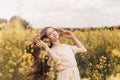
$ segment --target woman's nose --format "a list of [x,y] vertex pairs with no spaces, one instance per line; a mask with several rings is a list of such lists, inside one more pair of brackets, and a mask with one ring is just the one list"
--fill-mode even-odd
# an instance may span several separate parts
[[52,34],[55,35],[55,33]]

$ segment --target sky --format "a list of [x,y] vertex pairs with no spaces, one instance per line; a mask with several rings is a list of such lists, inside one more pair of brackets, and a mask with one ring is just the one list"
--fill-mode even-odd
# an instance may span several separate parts
[[31,24],[33,27],[38,28],[47,26],[62,27],[76,27],[74,28],[92,27],[107,26],[120,25],[120,0],[0,0],[0,18],[3,18],[8,20],[13,16],[20,16]]

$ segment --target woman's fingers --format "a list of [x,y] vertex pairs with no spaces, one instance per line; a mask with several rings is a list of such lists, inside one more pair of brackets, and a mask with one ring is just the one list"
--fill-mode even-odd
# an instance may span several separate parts
[[35,41],[37,46],[42,47],[42,45],[41,40],[37,40]]
[[63,32],[63,35],[71,35],[71,32],[67,31]]
[[72,36],[68,35],[62,35],[65,37],[70,38]]
[[67,38],[71,38],[70,39],[74,36],[70,31],[65,31],[65,33],[64,31],[62,35]]

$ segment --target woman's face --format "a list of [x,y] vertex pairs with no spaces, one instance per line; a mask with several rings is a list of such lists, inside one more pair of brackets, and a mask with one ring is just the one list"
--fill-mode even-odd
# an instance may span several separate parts
[[58,39],[59,37],[59,35],[57,31],[53,28],[48,28],[46,32],[47,37],[51,40],[54,41]]

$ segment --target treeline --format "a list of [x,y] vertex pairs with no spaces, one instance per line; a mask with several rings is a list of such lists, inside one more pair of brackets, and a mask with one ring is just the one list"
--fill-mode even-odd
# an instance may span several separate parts
[[[6,19],[0,19],[0,30],[4,29],[10,26],[7,25],[12,24],[17,22],[17,24],[18,24],[24,28],[25,29],[33,29],[32,25],[27,21],[18,16],[14,16],[11,18],[10,19],[8,22]],[[14,27],[15,27],[15,23],[14,25],[11,26]]]
[[[3,28],[7,28],[7,26],[9,23],[13,23],[17,21],[18,22],[19,22],[21,26],[25,29],[34,29],[34,28],[29,22],[22,18],[18,16],[13,16],[13,18],[12,16],[8,22],[6,19],[0,19],[0,30],[5,29]],[[97,27],[94,27],[90,26],[92,27],[81,28],[77,27],[79,28],[66,28],[64,29],[75,31],[73,30],[77,30],[75,29],[79,30],[83,32],[90,30],[92,30],[92,31],[105,29],[110,30],[120,30],[120,25],[116,25],[112,26],[100,26],[102,27],[98,26],[100,27],[95,26]],[[63,26],[63,28],[64,28],[64,27]]]

